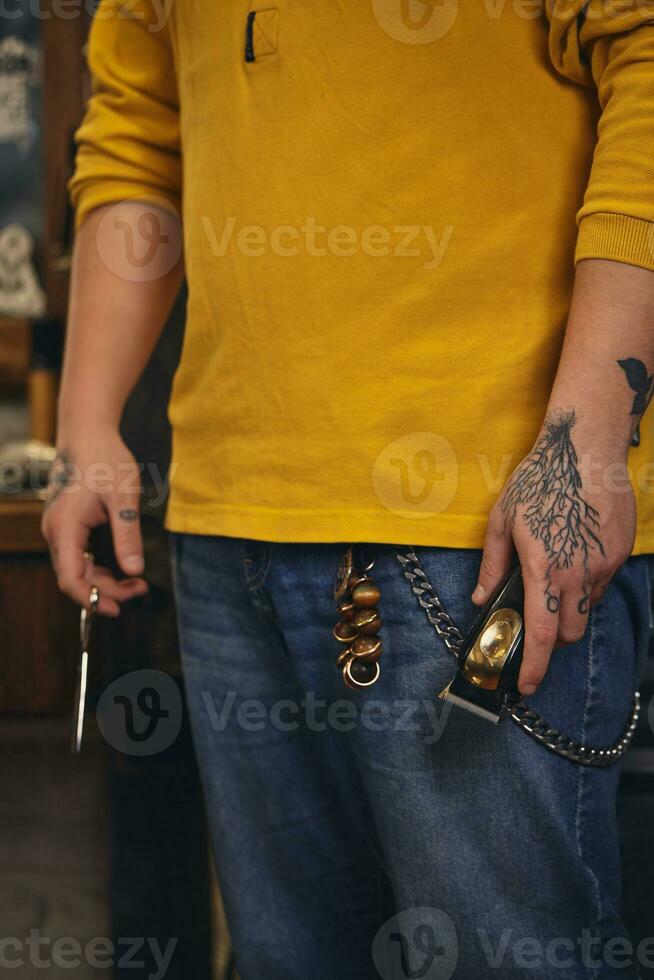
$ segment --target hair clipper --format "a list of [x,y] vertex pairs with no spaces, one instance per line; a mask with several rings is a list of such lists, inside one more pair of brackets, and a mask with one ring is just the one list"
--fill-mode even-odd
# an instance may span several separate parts
[[439,695],[440,699],[450,702],[496,724],[506,709],[519,698],[517,684],[524,643],[524,591],[520,565],[517,565],[480,612],[464,640],[458,656],[459,668],[453,680]]

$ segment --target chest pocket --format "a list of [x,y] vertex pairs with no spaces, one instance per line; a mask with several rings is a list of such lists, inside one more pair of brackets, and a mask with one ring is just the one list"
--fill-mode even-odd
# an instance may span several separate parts
[[249,11],[247,19],[245,37],[245,49],[244,58],[246,63],[250,64],[260,62],[275,55],[278,49],[279,27],[279,8],[267,8],[261,10]]

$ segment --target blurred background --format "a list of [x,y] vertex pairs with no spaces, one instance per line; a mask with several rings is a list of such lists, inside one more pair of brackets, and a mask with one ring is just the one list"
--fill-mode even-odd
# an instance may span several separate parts
[[[163,515],[170,444],[165,407],[184,328],[184,295],[179,300],[144,377],[128,404],[123,424],[125,438],[143,467],[144,489],[142,513],[150,594],[130,605],[117,622],[97,622],[92,639],[89,708],[82,755],[70,754],[74,689],[79,649],[79,612],[59,594],[39,529],[48,466],[54,452],[56,395],[65,327],[73,222],[65,188],[73,167],[74,136],[89,88],[83,55],[93,4],[5,1],[0,16],[0,693],[0,967],[22,978],[52,977],[205,980],[233,980],[235,975],[221,905],[213,874],[181,682]],[[634,939],[654,936],[654,709],[654,669],[644,687],[641,725],[625,766],[620,795],[626,917]],[[91,544],[99,562],[112,565],[111,541],[101,532]],[[148,721],[165,718],[162,737],[146,738]]]

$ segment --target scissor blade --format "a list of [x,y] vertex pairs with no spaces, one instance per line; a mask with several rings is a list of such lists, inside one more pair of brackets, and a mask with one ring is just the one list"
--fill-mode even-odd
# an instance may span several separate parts
[[83,731],[85,708],[87,683],[88,655],[88,651],[82,651],[78,669],[78,673],[74,714],[74,729],[72,745],[72,752],[79,753],[81,749]]

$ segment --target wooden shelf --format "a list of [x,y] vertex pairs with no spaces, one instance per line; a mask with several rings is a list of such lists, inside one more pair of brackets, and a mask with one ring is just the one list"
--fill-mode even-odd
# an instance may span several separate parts
[[48,549],[47,544],[41,534],[40,525],[44,505],[42,500],[32,496],[28,498],[6,499],[0,497],[0,553],[4,554],[13,553],[46,553]]
[[28,321],[0,316],[0,387],[13,388],[24,385],[27,377],[30,357],[30,348],[31,342],[30,329]]
[[56,712],[69,707],[76,663],[79,614],[77,607],[59,592],[45,541],[39,531],[44,502],[33,495],[10,500],[0,498],[0,647],[3,652],[3,673],[0,688],[0,714],[38,714]]

